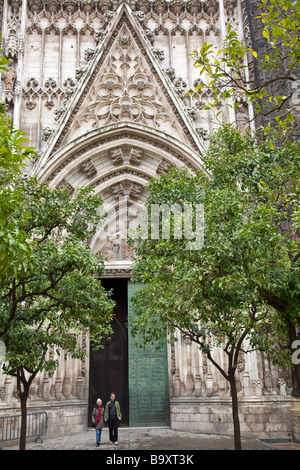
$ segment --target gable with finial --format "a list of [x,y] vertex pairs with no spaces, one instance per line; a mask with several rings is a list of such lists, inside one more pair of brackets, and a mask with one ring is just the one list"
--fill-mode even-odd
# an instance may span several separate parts
[[198,136],[180,100],[174,91],[168,76],[162,69],[156,54],[146,33],[141,27],[126,4],[119,9],[106,34],[95,51],[90,51],[90,58],[88,67],[81,77],[76,90],[69,102],[44,150],[44,154],[49,156],[66,144],[79,138],[96,129],[103,129],[107,126],[129,123],[141,125],[148,129],[161,131],[196,150],[201,152],[201,144]]

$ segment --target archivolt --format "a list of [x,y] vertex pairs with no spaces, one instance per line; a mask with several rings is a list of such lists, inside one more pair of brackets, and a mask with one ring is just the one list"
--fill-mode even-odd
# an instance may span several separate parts
[[[146,186],[149,180],[167,171],[170,166],[187,166],[191,171],[202,170],[201,156],[194,150],[165,133],[136,124],[128,123],[123,123],[116,126],[110,126],[92,131],[66,145],[51,156],[42,158],[34,172],[40,181],[46,182],[50,187],[63,187],[72,191],[77,187],[92,186],[97,194],[101,195],[105,208],[110,214],[105,224],[90,243],[95,253],[99,251],[106,253],[110,260],[110,265],[116,262],[119,265],[132,258],[132,254],[126,243],[126,234],[120,229],[127,224],[127,228],[137,220],[137,215],[147,196]],[[120,201],[126,202],[125,212],[123,207],[120,211]],[[111,229],[115,214],[119,214],[114,221],[115,229]]]
[[[109,173],[112,177],[122,168],[130,168],[138,173],[145,175],[146,180],[156,176],[169,166],[186,166],[193,170],[203,170],[201,155],[191,148],[171,136],[157,130],[136,124],[127,123],[112,126],[110,125],[90,132],[67,144],[50,156],[44,155],[33,171],[40,181],[44,181],[52,187],[57,187],[62,180],[70,178],[69,184],[81,185],[88,184],[107,176],[110,180]],[[92,174],[93,178],[75,178],[76,171],[87,161],[92,161],[96,169],[97,173]],[[134,148],[140,150],[142,154],[139,162],[133,158],[126,161],[126,151]],[[114,162],[112,152],[118,148],[125,149],[123,161],[121,157]],[[111,162],[107,161],[111,156]]]

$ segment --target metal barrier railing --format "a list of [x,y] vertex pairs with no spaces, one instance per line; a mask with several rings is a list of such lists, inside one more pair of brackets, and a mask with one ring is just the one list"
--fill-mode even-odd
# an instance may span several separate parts
[[[34,412],[27,414],[27,428],[26,437],[36,437],[35,441],[39,440],[43,442],[42,436],[46,434],[47,428],[47,412]],[[21,415],[12,415],[0,417],[0,441],[7,441],[11,440],[20,439],[21,419]]]

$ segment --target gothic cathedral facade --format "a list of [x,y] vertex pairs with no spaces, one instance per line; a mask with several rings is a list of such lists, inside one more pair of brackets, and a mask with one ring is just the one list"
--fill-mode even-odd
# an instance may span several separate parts
[[[1,93],[16,127],[27,133],[31,143],[39,151],[39,158],[27,170],[52,188],[64,188],[72,192],[78,186],[90,185],[102,197],[106,209],[120,213],[120,200],[125,207],[126,223],[120,219],[117,227],[109,222],[90,242],[94,253],[103,253],[107,256],[106,272],[101,282],[114,290],[117,308],[113,340],[99,353],[90,352],[88,334],[81,339],[87,351],[86,360],[60,359],[57,371],[40,373],[30,389],[29,410],[48,412],[48,436],[80,431],[89,425],[90,411],[99,395],[105,403],[114,389],[122,405],[126,426],[170,426],[174,429],[217,434],[233,434],[229,385],[191,342],[178,332],[178,343],[159,352],[149,349],[143,352],[136,350],[130,334],[131,298],[137,286],[130,282],[133,252],[126,242],[128,230],[136,224],[139,207],[147,197],[145,186],[149,180],[165,172],[172,166],[186,166],[192,170],[203,170],[201,156],[214,125],[206,105],[211,97],[206,93],[186,94],[199,83],[199,74],[190,54],[206,41],[219,50],[223,46],[227,23],[231,24],[243,40],[250,43],[251,33],[246,0],[0,0],[2,46],[5,55],[10,61],[10,69],[1,81]],[[288,374],[254,351],[240,360],[238,375],[242,433],[264,438],[287,438],[292,436],[291,407],[291,381]],[[0,374],[0,413],[11,415],[19,411],[13,378]],[[219,103],[227,120],[235,120],[235,111],[224,103]],[[252,111],[245,108],[242,112],[246,120]]]

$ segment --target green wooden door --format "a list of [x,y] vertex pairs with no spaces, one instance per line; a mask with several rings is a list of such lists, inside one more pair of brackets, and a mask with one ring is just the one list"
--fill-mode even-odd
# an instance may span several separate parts
[[169,425],[170,421],[169,406],[168,373],[167,350],[167,345],[157,351],[155,346],[148,345],[146,349],[141,349],[134,346],[134,340],[131,335],[130,330],[130,323],[133,317],[133,311],[131,302],[131,298],[141,285],[128,282],[128,333],[129,387],[129,426],[156,426]]

